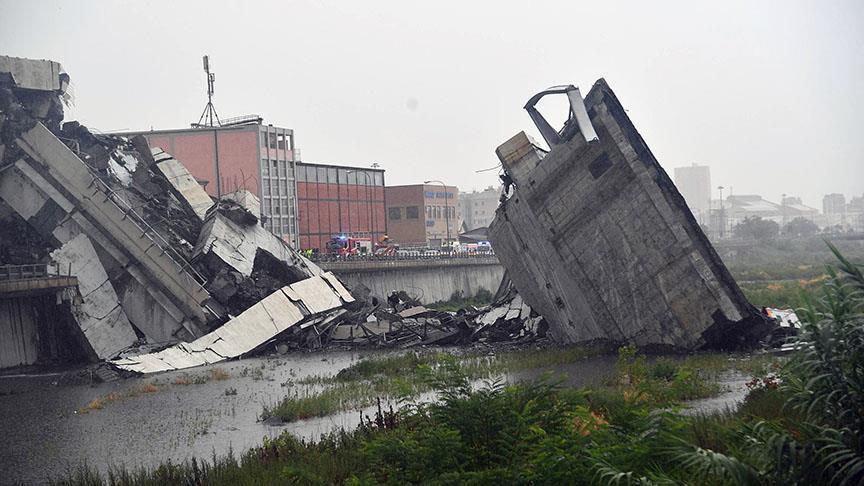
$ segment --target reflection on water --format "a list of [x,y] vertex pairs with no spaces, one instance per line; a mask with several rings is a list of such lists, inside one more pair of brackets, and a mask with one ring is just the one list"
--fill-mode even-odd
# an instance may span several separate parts
[[[85,462],[104,471],[111,465],[151,466],[168,459],[179,461],[195,456],[204,457],[226,453],[231,449],[239,452],[261,443],[263,437],[279,435],[284,428],[265,425],[257,421],[264,405],[274,403],[292,390],[292,382],[311,374],[332,374],[369,353],[331,352],[326,354],[308,354],[277,358],[256,358],[194,369],[187,372],[170,372],[151,377],[124,380],[92,386],[87,385],[57,386],[57,374],[35,377],[0,377],[0,432],[4,436],[0,448],[0,482],[11,481],[40,482],[63,473],[67,468]],[[331,417],[292,424],[290,429],[305,437],[315,438],[337,426],[354,427],[359,416],[355,411]],[[186,385],[173,384],[187,376],[209,376],[210,368],[219,368],[231,375],[226,379]],[[103,409],[83,414],[76,412],[95,398],[117,392],[123,399],[105,404]],[[159,391],[128,396],[131,391],[155,380]]]
[[[193,457],[206,458],[233,450],[238,453],[260,444],[265,436],[274,437],[286,430],[310,440],[337,428],[353,429],[359,423],[360,411],[353,410],[326,417],[273,426],[257,421],[262,408],[297,390],[297,381],[309,375],[329,375],[372,353],[328,352],[243,360],[190,370],[96,385],[57,385],[58,375],[0,377],[0,431],[4,438],[0,450],[0,481],[41,482],[64,473],[67,468],[86,462],[104,472],[112,465],[152,466],[169,459],[176,462]],[[505,377],[509,381],[531,381],[543,377],[574,387],[601,384],[614,374],[615,356],[602,356],[556,367],[514,372]],[[694,402],[695,410],[720,410],[740,396],[727,394],[719,398]],[[117,392],[122,398],[88,413],[76,412],[95,398]],[[223,370],[228,378],[196,384],[181,384],[209,375],[216,368]],[[129,394],[156,380],[157,392]],[[743,379],[732,377],[727,382],[730,388],[743,390]],[[426,393],[419,400],[432,400],[434,395]],[[366,415],[373,413],[374,406],[363,410]]]

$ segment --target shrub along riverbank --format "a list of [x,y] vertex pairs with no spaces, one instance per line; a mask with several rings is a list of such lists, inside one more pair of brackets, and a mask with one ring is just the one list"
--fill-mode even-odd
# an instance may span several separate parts
[[[286,433],[238,456],[231,455],[137,471],[115,470],[105,478],[83,465],[56,484],[334,484],[423,483],[454,484],[518,483],[611,484],[863,484],[864,475],[864,280],[861,270],[838,255],[839,263],[809,307],[801,312],[803,326],[797,351],[781,369],[768,370],[749,384],[751,391],[738,411],[691,417],[678,414],[679,401],[717,393],[703,374],[717,358],[702,358],[702,369],[684,361],[659,360],[649,364],[628,346],[620,351],[615,380],[606,386],[572,390],[547,381],[509,386],[495,380],[477,389],[471,386],[471,371],[455,360],[444,359],[429,368],[428,383],[439,394],[436,402],[406,405],[395,411],[381,410],[353,431],[337,431],[313,443],[303,442]],[[328,379],[359,384],[369,377],[384,375],[396,365],[369,363]]]

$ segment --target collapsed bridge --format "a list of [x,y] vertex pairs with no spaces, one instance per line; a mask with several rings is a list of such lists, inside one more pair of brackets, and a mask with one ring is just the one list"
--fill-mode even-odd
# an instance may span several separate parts
[[[69,78],[55,61],[0,57],[0,265],[52,265],[66,270],[61,283],[39,289],[39,297],[0,292],[0,332],[16,336],[0,345],[0,368],[44,362],[46,357],[110,362],[115,369],[146,373],[203,365],[247,355],[276,345],[307,349],[335,345],[409,346],[507,340],[530,341],[547,333],[562,344],[599,340],[678,349],[733,348],[752,345],[772,329],[768,321],[748,303],[607,84],[600,79],[584,99],[573,85],[535,95],[526,107],[551,150],[542,149],[523,132],[499,147],[506,189],[489,232],[512,286],[502,284],[494,305],[448,313],[425,309],[401,287],[388,308],[380,299],[386,288],[369,289],[363,284],[370,272],[355,271],[348,286],[259,225],[258,203],[233,194],[213,201],[179,160],[143,139],[95,134],[76,122],[63,122],[63,102]],[[548,94],[566,94],[571,114],[563,129],[555,131],[533,106]],[[451,285],[480,288],[478,278],[445,274]],[[412,273],[409,283],[428,287],[444,281],[438,273],[421,282]],[[485,265],[496,278],[501,267]],[[452,294],[428,294],[442,300]],[[74,352],[56,352],[65,344]]]

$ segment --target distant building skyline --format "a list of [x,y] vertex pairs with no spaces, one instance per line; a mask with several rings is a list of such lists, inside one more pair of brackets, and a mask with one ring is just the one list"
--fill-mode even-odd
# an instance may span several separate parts
[[674,176],[675,184],[687,203],[697,221],[701,224],[705,224],[707,220],[710,208],[711,194],[711,184],[710,167],[706,165],[693,164],[685,167],[678,167],[674,169]]
[[488,227],[494,217],[498,205],[501,189],[489,186],[482,191],[460,192],[457,211],[458,217],[467,232],[482,227]]

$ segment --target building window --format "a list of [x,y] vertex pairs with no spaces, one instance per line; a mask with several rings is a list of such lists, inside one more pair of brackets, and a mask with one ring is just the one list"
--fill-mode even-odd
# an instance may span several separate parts
[[406,219],[419,219],[419,208],[416,206],[408,206],[410,207],[406,207]]
[[327,168],[323,167],[318,167],[317,170],[317,178],[319,183],[326,183],[327,181]]
[[374,175],[374,185],[377,186],[383,186],[384,184],[383,177],[383,173],[379,172],[375,172]]
[[390,207],[392,208],[388,208],[388,219],[393,220],[400,220],[401,218],[401,208],[397,207]]
[[327,172],[328,180],[329,183],[337,183],[337,169],[335,168],[327,168]]

